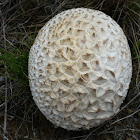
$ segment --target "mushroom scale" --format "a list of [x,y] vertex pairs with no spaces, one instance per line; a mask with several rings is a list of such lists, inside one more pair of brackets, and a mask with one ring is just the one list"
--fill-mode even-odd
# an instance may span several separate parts
[[120,106],[127,94],[132,74],[132,66],[130,50],[128,44],[126,37],[118,24],[113,19],[102,12],[95,10],[84,8],[77,8],[75,9],[67,10],[57,15],[47,22],[44,27],[40,30],[31,49],[29,54],[28,69],[30,87],[34,101],[40,110],[46,117],[49,120],[54,124],[68,130],[88,129],[97,126],[118,112]]

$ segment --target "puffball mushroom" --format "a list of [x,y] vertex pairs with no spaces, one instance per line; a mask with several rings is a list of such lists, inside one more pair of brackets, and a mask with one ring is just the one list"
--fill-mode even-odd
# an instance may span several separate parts
[[56,125],[69,130],[88,129],[92,127],[97,126],[118,112],[120,106],[127,94],[132,74],[132,64],[130,51],[127,40],[121,28],[113,19],[102,12],[85,8],[78,8],[74,9],[68,10],[57,15],[47,22],[43,28],[39,32],[32,47],[31,47],[29,55],[29,61],[28,65],[29,69],[30,86],[33,98],[37,106],[49,121]]

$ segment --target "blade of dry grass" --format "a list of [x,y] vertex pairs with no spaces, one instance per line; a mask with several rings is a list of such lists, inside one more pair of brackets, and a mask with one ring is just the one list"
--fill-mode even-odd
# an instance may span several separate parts
[[[8,88],[7,84],[8,82],[7,81],[7,77],[5,77],[5,104],[4,117],[4,128],[3,132],[4,130],[3,134],[4,132],[3,136],[3,140],[7,139],[6,138],[6,134],[7,124],[7,102],[8,104],[7,99],[7,93],[8,95],[7,88]],[[5,50],[7,50],[6,43],[5,30],[4,22],[4,18],[2,18],[3,20],[2,21],[3,31],[4,45]],[[6,64],[5,67],[4,65],[5,69],[7,69],[7,68]],[[3,13],[1,11],[0,9],[0,13]],[[7,72],[8,71],[6,71],[6,72]]]
[[127,116],[117,120],[110,125],[113,125],[118,122],[128,118],[131,117],[137,113],[140,112],[140,109],[137,110],[131,114]]

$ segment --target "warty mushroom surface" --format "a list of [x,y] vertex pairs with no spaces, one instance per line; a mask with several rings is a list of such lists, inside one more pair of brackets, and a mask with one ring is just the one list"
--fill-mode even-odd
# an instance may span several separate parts
[[118,112],[121,105],[127,94],[132,74],[132,67],[131,56],[129,47],[126,36],[124,34],[120,26],[110,17],[100,11],[84,8],[77,8],[62,12],[51,19],[45,25],[39,32],[31,49],[29,55],[29,61],[28,65],[29,69],[30,86],[33,98],[37,106],[47,119],[56,125],[69,130],[88,129],[92,127],[97,126]]

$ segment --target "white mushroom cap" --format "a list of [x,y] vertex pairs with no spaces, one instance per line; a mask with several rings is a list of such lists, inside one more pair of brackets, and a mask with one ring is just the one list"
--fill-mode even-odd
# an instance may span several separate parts
[[88,129],[100,124],[119,111],[120,106],[127,94],[132,74],[132,64],[130,51],[127,40],[120,26],[110,17],[100,11],[83,8],[78,8],[65,11],[52,18],[40,31],[30,51],[29,58],[29,71],[30,85],[33,98],[40,111],[46,116],[46,118],[56,125],[69,130]]

